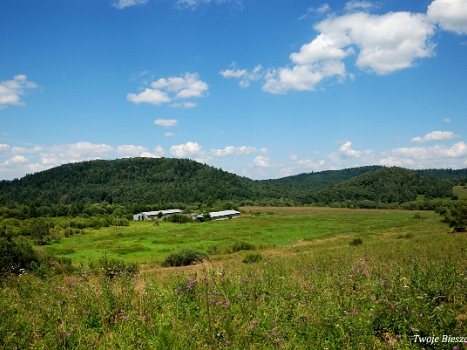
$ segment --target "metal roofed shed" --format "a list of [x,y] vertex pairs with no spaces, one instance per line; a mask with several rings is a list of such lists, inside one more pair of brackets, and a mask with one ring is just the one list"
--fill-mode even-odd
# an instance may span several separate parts
[[162,214],[160,218],[162,218],[175,214],[181,214],[183,210],[177,209],[168,209],[166,210],[161,210],[153,211],[143,212],[136,214],[133,215],[133,220],[136,221],[142,220],[159,219],[160,212]]
[[[209,213],[210,217],[211,220],[215,220],[226,219],[231,218],[238,217],[242,214],[241,213],[235,210],[223,210],[225,211],[211,212]],[[202,214],[201,214],[196,217],[199,219],[204,219],[204,215]]]

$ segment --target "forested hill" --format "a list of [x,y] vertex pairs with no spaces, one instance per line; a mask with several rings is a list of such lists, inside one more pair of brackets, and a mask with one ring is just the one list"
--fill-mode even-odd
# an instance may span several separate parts
[[142,204],[173,203],[191,203],[221,200],[233,200],[256,199],[261,194],[255,188],[255,181],[226,172],[197,162],[185,159],[153,158],[128,158],[115,160],[97,160],[68,164],[30,175],[24,177],[18,180],[0,182],[0,195],[6,201],[13,200],[19,203],[26,203],[39,197],[43,200],[56,204],[83,203],[95,203],[105,201],[109,203],[119,204],[138,203]]
[[423,195],[425,199],[446,198],[454,196],[452,191],[453,181],[443,180],[432,177],[427,177],[422,175],[415,171],[396,167],[390,168],[383,168],[376,171],[363,174],[341,183],[329,186],[324,189],[305,196],[305,201],[318,204],[328,205],[332,203],[337,203],[350,202],[359,203],[358,207],[365,207],[364,202],[372,202],[366,205],[372,207],[379,203],[403,203],[416,200],[418,195]]
[[382,168],[382,166],[365,166],[339,170],[330,170],[318,172],[304,173],[273,180],[263,180],[262,183],[266,185],[269,191],[278,194],[283,193],[282,197],[303,197],[304,193],[308,193],[315,192],[331,185],[340,183],[365,173],[372,172]]
[[399,168],[386,168],[379,166],[372,166],[296,175],[275,180],[257,181],[235,175],[219,169],[187,159],[159,158],[128,158],[115,160],[97,160],[68,164],[10,181],[0,181],[0,200],[5,203],[11,201],[21,204],[27,204],[38,199],[54,204],[89,203],[107,202],[113,204],[147,204],[152,205],[176,203],[212,205],[215,201],[233,201],[239,204],[284,205],[322,204],[326,205],[337,202],[371,201],[385,203],[401,203],[413,200],[420,194],[428,198],[452,196],[451,188],[453,184],[465,184],[467,169],[459,170],[443,170],[433,169],[421,171],[415,171]]

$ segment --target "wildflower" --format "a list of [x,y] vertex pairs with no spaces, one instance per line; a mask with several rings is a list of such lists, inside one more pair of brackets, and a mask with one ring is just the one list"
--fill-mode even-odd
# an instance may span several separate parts
[[367,315],[370,317],[374,316],[373,315],[373,313],[371,312]]
[[344,311],[345,315],[350,315],[350,312],[346,311]]
[[155,328],[155,324],[151,324],[151,328],[154,329]]
[[144,315],[142,318],[142,321],[145,321],[147,318],[148,317]]
[[232,342],[229,341],[226,341],[225,344],[228,345]]
[[237,297],[239,300],[242,296],[242,294],[238,294]]
[[383,284],[387,282],[387,280],[383,279],[382,282]]
[[356,314],[360,314],[359,313],[357,309],[354,309],[354,313]]

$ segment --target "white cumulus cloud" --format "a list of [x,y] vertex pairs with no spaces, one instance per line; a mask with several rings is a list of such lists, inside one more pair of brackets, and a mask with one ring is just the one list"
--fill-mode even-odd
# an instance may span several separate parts
[[131,102],[138,104],[141,103],[147,103],[157,105],[164,103],[170,102],[171,100],[166,93],[159,90],[157,90],[146,88],[144,91],[138,94],[130,93],[127,95],[127,99]]
[[266,157],[262,155],[258,155],[253,161],[254,164],[259,167],[269,167],[271,166],[269,162],[269,158]]
[[[130,93],[126,96],[129,101],[137,104],[142,103],[148,103],[156,105],[160,105],[178,99],[198,98],[203,97],[207,94],[208,88],[208,84],[200,79],[197,73],[187,73],[182,77],[177,77],[161,78],[151,84],[151,88],[147,88],[142,92],[138,94]],[[176,104],[171,106],[174,107],[193,108],[195,104],[191,102],[186,102],[183,104]]]
[[[369,1],[352,1],[347,3],[346,8],[349,12],[341,16],[330,16],[313,27],[320,33],[312,41],[302,46],[299,51],[291,54],[290,59],[293,65],[269,70],[260,76],[265,79],[263,90],[273,93],[285,93],[290,90],[306,91],[315,90],[319,84],[332,78],[341,83],[348,76],[353,79],[354,74],[349,74],[344,61],[351,56],[355,56],[355,66],[359,69],[369,73],[374,73],[381,75],[389,74],[416,65],[417,60],[433,56],[435,44],[431,41],[437,27],[427,18],[426,14],[406,12],[392,12],[380,15],[372,15],[361,10],[367,10],[375,6]],[[240,70],[228,70],[221,72],[230,77],[237,75],[242,78],[247,74]]]
[[157,157],[161,157],[164,156],[165,152],[165,151],[162,147],[162,146],[158,145],[160,146],[155,147],[153,151],[153,154],[157,156]]
[[351,142],[349,141],[347,141],[340,147],[337,153],[339,157],[343,159],[354,158],[359,158],[362,156],[362,152],[360,151],[353,150],[351,147]]
[[426,160],[435,159],[440,160],[452,158],[462,158],[467,157],[467,146],[462,140],[449,147],[447,146],[421,147],[403,148],[399,148],[391,150],[388,155],[389,156],[406,159],[419,160]]
[[117,147],[116,151],[120,156],[125,157],[142,157],[143,155],[144,154],[149,153],[147,148],[141,146],[129,145],[121,145]]
[[175,6],[180,9],[189,9],[193,10],[203,5],[212,4],[222,5],[223,4],[227,4],[231,7],[239,10],[243,9],[242,0],[177,0]]
[[346,73],[344,64],[339,61],[332,60],[314,64],[306,65],[297,65],[292,68],[281,68],[277,70],[271,70],[265,75],[266,81],[261,89],[274,94],[281,94],[291,90],[306,91],[315,90],[317,85],[325,79],[334,76],[344,77]]
[[25,103],[21,101],[21,95],[24,95],[24,90],[36,88],[37,86],[34,82],[28,81],[26,75],[17,75],[12,80],[2,81],[0,84],[0,109],[4,108],[8,105],[24,105]]
[[113,6],[119,9],[121,9],[132,6],[139,5],[147,4],[148,0],[119,0],[119,1],[113,4]]
[[352,0],[354,1],[347,2],[344,9],[349,12],[355,11],[358,10],[368,10],[375,7],[375,4],[372,3],[368,1],[360,1]]
[[467,34],[467,2],[464,0],[434,0],[428,7],[427,15],[430,20],[439,25],[442,29],[460,34]]
[[221,157],[233,155],[247,155],[258,152],[258,151],[255,147],[247,146],[233,147],[235,146],[228,146],[223,149],[212,149],[210,154],[216,157]]
[[196,107],[196,103],[190,102],[184,102],[182,103],[178,102],[170,105],[170,107],[177,108],[182,108],[187,109]]
[[440,141],[452,139],[456,137],[456,136],[453,132],[445,131],[434,131],[432,132],[427,134],[423,137],[415,137],[411,139],[411,142],[415,143],[419,143],[435,141]]
[[4,164],[6,165],[15,164],[23,164],[28,163],[28,159],[25,157],[21,155],[17,155],[12,158],[8,159]]
[[326,13],[326,12],[330,11],[330,6],[326,3],[316,8],[315,7],[311,7],[307,8],[307,10],[305,14],[301,15],[298,19],[298,20],[302,20],[306,18],[312,14],[316,13],[321,15]]
[[57,145],[49,147],[40,154],[41,158],[42,164],[55,166],[68,163],[72,163],[87,160],[99,159],[107,157],[114,150],[112,146],[104,144],[94,144],[87,142],[78,142],[80,143]]
[[158,119],[154,121],[154,124],[157,125],[165,127],[173,127],[177,125],[178,125],[178,121],[174,119]]
[[11,147],[7,144],[0,144],[0,153],[9,153],[11,151]]
[[170,154],[177,157],[182,158],[187,158],[187,157],[199,155],[201,152],[201,146],[196,142],[188,142],[185,144],[175,145],[170,148]]
[[262,78],[264,74],[262,72],[262,65],[256,65],[252,71],[248,71],[245,69],[239,69],[235,68],[235,63],[232,64],[233,69],[228,69],[218,72],[225,78],[235,78],[240,79],[239,85],[243,88],[249,87],[252,81],[256,81]]

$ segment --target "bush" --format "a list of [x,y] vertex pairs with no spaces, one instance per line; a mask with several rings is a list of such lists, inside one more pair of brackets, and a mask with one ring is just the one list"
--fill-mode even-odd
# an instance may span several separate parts
[[175,223],[185,223],[190,222],[192,221],[190,217],[184,215],[178,214],[173,214],[166,218],[166,222],[167,221]]
[[363,244],[363,242],[361,238],[357,238],[353,239],[350,243],[351,246],[358,246]]
[[122,261],[117,259],[110,259],[105,254],[96,262],[90,260],[89,265],[91,272],[98,275],[103,275],[112,278],[117,277],[123,275],[136,275],[139,271],[139,266],[136,264],[126,264]]
[[243,250],[255,250],[256,248],[257,247],[253,244],[248,242],[242,241],[236,241],[232,246],[232,250],[233,252],[237,252]]
[[243,260],[244,263],[255,263],[260,261],[263,259],[263,255],[261,253],[255,252],[251,252],[247,253]]
[[207,254],[201,251],[194,249],[185,248],[177,251],[168,255],[164,260],[162,264],[163,267],[176,266],[187,266],[193,263],[201,262],[204,260],[210,260]]
[[11,240],[4,238],[0,238],[0,275],[19,274],[21,273],[23,269],[30,269],[32,263],[36,263],[39,259],[36,253],[27,239],[23,237],[18,237]]

